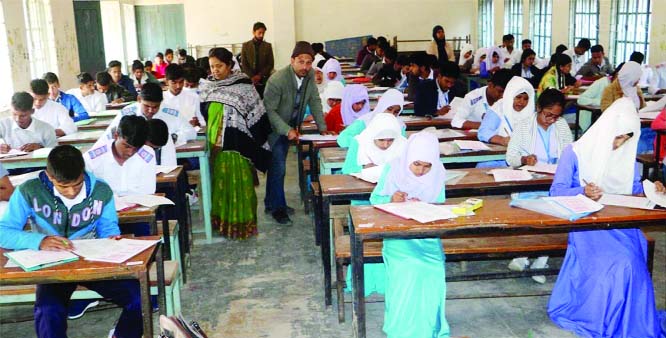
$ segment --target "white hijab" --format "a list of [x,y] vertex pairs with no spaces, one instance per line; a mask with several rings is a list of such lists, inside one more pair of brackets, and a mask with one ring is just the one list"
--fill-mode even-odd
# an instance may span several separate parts
[[[327,83],[331,81],[340,81],[340,83],[343,79],[341,66],[338,60],[337,60],[333,58],[329,58],[331,59],[327,60],[322,69],[322,71],[324,74],[324,78],[323,83]],[[332,72],[335,72],[337,76],[332,80],[328,80],[328,73]]]
[[[585,133],[580,139],[573,144],[573,149],[578,159],[580,185],[585,187],[586,183],[594,183],[606,193],[623,194],[631,194],[633,189],[634,170],[638,143],[640,136],[640,121],[634,105],[631,99],[623,97],[615,101]],[[633,132],[633,136],[617,149],[613,150],[613,141],[616,136],[623,135]]]
[[[379,113],[383,113],[390,107],[395,105],[399,105],[401,110],[400,113],[401,113],[404,106],[404,94],[397,89],[391,88],[386,91],[379,99],[377,104],[370,114],[362,115],[359,119],[363,120],[366,126],[367,126],[372,119]],[[398,118],[398,120],[404,125],[404,122]]]
[[[403,149],[407,141],[401,134],[402,129],[397,118],[391,114],[381,113],[375,116],[361,133],[355,137],[358,143],[357,163],[361,165],[371,164],[379,165],[383,165],[391,161],[401,155]],[[373,141],[378,139],[395,139],[390,147],[385,150],[378,148]]]
[[480,48],[475,52],[474,57],[473,69],[474,68],[479,68],[480,66],[481,61],[481,57],[487,54],[487,48]]
[[328,112],[332,108],[328,104],[328,99],[332,98],[341,100],[343,96],[344,90],[344,86],[341,82],[337,81],[329,81],[326,85],[324,92],[322,96],[322,108],[323,112]]
[[469,58],[465,58],[465,54],[470,51],[473,51],[473,46],[470,44],[464,44],[461,49],[460,53],[459,62],[459,66],[463,66],[468,60],[474,57],[473,53]]
[[[526,79],[515,75],[508,83],[506,87],[502,98],[494,104],[491,108],[501,119],[501,124],[499,132],[500,136],[506,137],[521,124],[526,122],[533,114],[535,110],[535,102],[534,98],[535,94],[533,87]],[[528,104],[520,111],[515,111],[513,107],[513,101],[515,97],[525,92],[528,96]]]
[[[400,157],[393,160],[386,178],[383,195],[392,195],[398,191],[404,192],[408,194],[408,198],[417,198],[422,201],[428,203],[434,203],[444,187],[446,174],[444,166],[441,164],[439,156],[439,145],[437,137],[432,133],[425,131],[421,131],[410,136],[403,152]],[[418,177],[413,174],[409,167],[415,160],[432,164],[431,170],[423,176]]]
[[622,67],[618,75],[618,81],[621,87],[624,97],[630,98],[636,108],[640,108],[640,100],[637,92],[636,83],[640,80],[642,73],[641,68],[639,64],[633,61],[627,61]]
[[[485,60],[486,66],[486,70],[488,71],[493,68],[496,67],[502,67],[503,63],[503,53],[498,47],[492,46],[487,49],[486,59]],[[492,57],[493,53],[494,53],[498,54],[499,60],[496,64],[492,62]]]

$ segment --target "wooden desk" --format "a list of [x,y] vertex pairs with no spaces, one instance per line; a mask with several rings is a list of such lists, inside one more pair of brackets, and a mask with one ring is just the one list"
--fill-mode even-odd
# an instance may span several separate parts
[[452,238],[473,236],[478,234],[504,236],[523,234],[563,233],[586,230],[621,228],[638,228],[644,226],[657,226],[661,229],[666,229],[666,211],[652,211],[608,206],[596,213],[573,222],[526,210],[509,207],[510,199],[485,199],[483,208],[478,210],[475,216],[465,217],[422,224],[412,220],[406,220],[381,211],[369,206],[350,207],[350,226],[353,293],[353,321],[356,325],[355,337],[366,338],[363,257],[364,253],[363,242],[369,239],[443,237]]
[[[464,152],[448,155],[440,155],[440,159],[442,163],[474,163],[499,160],[504,160],[506,156],[506,147],[492,144],[488,144],[490,150],[486,151],[473,151]],[[320,173],[330,175],[334,170],[342,168],[347,153],[347,149],[339,148],[326,148],[320,150]]]
[[204,230],[207,242],[212,244],[212,227],[210,211],[211,209],[211,173],[209,159],[209,153],[207,147],[207,140],[196,140],[190,141],[184,145],[176,147],[177,158],[198,158],[200,167],[201,182],[203,198],[202,203],[204,218]]
[[99,130],[105,130],[108,128],[111,123],[112,119],[98,119],[97,117],[96,121],[92,122],[91,123],[86,125],[78,126],[78,130],[80,131]]
[[[149,269],[150,264],[155,261],[157,265],[157,273],[158,301],[161,314],[165,314],[165,294],[164,267],[162,253],[162,243],[158,242],[155,246],[132,258],[132,261],[140,261],[144,263],[137,265],[130,265],[87,261],[81,258],[77,261],[46,268],[37,271],[27,272],[20,268],[5,268],[8,259],[2,254],[8,250],[0,249],[0,285],[21,285],[84,282],[126,279],[136,279],[140,284],[144,337],[153,337],[153,328],[152,307],[150,301],[150,292]],[[158,236],[142,237],[142,239],[149,239],[158,240]]]
[[[577,140],[579,137],[578,132],[579,134],[580,125],[579,121],[580,117],[580,110],[586,110],[592,112],[592,124],[601,116],[602,112],[600,106],[592,105],[583,105],[574,103],[576,117],[575,121],[574,136],[574,140]],[[653,120],[651,119],[641,119],[641,128],[649,128]]]
[[96,130],[80,131],[76,133],[57,138],[58,145],[92,145],[103,136],[105,130],[101,130]]
[[[376,184],[374,184],[361,180],[349,175],[321,175],[319,179],[321,194],[315,201],[315,234],[318,234],[324,269],[325,299],[326,305],[331,305],[331,269],[333,262],[331,258],[332,246],[330,221],[330,205],[334,202],[356,200],[368,200]],[[495,182],[493,176],[488,174],[488,168],[471,168],[469,169],[454,169],[458,171],[463,171],[467,174],[461,178],[457,178],[446,183],[446,198],[495,195],[506,195],[517,192],[548,190],[552,183],[553,175],[534,175],[534,179],[527,181],[503,182]]]

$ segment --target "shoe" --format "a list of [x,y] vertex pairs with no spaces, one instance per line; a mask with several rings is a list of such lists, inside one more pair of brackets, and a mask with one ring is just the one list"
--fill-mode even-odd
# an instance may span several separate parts
[[534,261],[530,267],[530,269],[544,269],[549,267],[547,263],[548,259],[548,256],[542,256],[540,257],[539,257],[535,260]]
[[99,305],[99,301],[85,300],[76,300],[71,302],[68,308],[68,319],[73,320],[81,318],[85,313],[89,309],[93,308]]
[[543,275],[538,275],[536,276],[532,276],[532,279],[536,282],[540,284],[544,284],[546,281],[546,277]]
[[527,257],[518,257],[520,258],[515,258],[509,263],[508,268],[513,271],[524,271],[527,267],[529,265],[529,261]]
[[283,225],[291,225],[292,223],[286,211],[280,210],[273,212],[272,215],[276,222]]
[[[295,209],[288,206],[286,208],[286,213],[289,215],[294,215],[295,213]],[[273,213],[272,209],[266,208],[264,210],[265,214],[271,214]]]

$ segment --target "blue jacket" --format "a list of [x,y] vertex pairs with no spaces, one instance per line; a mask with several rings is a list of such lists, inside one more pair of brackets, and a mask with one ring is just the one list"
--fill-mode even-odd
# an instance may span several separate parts
[[137,92],[133,82],[128,76],[123,74],[117,84],[123,87],[129,91],[132,95],[134,98],[135,101],[137,97]]
[[72,117],[75,122],[81,120],[85,120],[90,118],[86,110],[77,98],[73,95],[60,91],[59,96],[55,101],[59,103],[65,107],[69,112],[70,117]]
[[[0,247],[7,249],[31,249],[38,250],[43,239],[50,235],[56,235],[72,239],[97,238],[104,238],[120,234],[112,189],[105,183],[96,179],[91,173],[85,172],[84,177],[86,193],[83,201],[68,210],[60,198],[54,195],[54,186],[43,171],[37,178],[28,181],[18,187],[11,196],[7,210],[0,220]],[[33,221],[31,232],[22,231],[28,219]]]

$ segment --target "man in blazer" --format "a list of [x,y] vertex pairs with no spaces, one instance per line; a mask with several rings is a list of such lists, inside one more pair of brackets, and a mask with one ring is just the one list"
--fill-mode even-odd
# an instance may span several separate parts
[[252,81],[259,94],[263,97],[263,94],[266,83],[272,72],[274,67],[274,61],[272,45],[264,40],[266,29],[265,23],[258,22],[253,25],[253,39],[242,44],[241,59],[241,69]]

